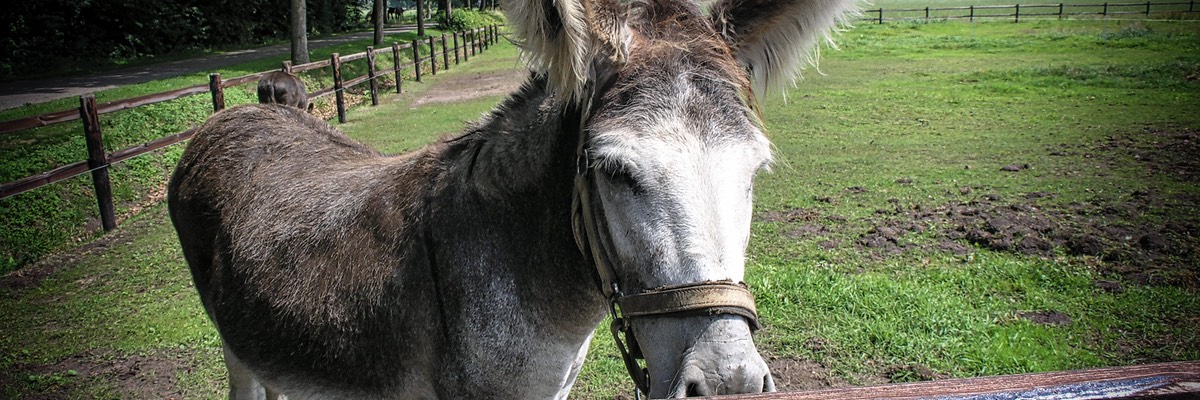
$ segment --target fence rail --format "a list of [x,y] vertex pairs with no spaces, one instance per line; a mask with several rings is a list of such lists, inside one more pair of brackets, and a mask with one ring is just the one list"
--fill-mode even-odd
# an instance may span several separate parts
[[783,392],[737,396],[733,398],[761,400],[818,400],[881,399],[1038,399],[1051,400],[1116,399],[1200,399],[1200,361],[1178,362],[1083,370],[928,381],[924,382],[863,387],[850,387],[797,392]]
[[972,22],[976,19],[993,18],[1004,18],[1019,22],[1022,17],[1056,17],[1060,19],[1078,16],[1099,16],[1104,17],[1120,15],[1143,15],[1148,17],[1152,15],[1189,15],[1200,12],[1196,7],[1195,0],[1187,1],[1161,2],[1073,4],[1061,3],[994,5],[971,5],[967,6],[879,9],[864,10],[862,20],[881,24],[887,21],[936,20],[966,19]]
[[[72,163],[0,185],[0,199],[5,198],[86,173],[91,172],[103,228],[107,231],[116,228],[114,207],[108,175],[108,166],[187,140],[194,134],[195,128],[108,153],[103,147],[103,133],[100,127],[100,115],[163,102],[207,92],[211,94],[214,112],[224,109],[224,89],[258,81],[272,70],[259,72],[223,80],[219,74],[211,74],[209,83],[98,104],[92,94],[80,96],[80,106],[77,108],[0,122],[0,135],[78,120],[83,120],[83,131],[88,147],[88,159]],[[397,93],[401,93],[402,73],[411,67],[417,81],[421,81],[421,68],[427,63],[431,74],[436,74],[439,54],[443,70],[450,68],[448,52],[453,51],[456,65],[461,51],[463,61],[467,61],[468,48],[473,55],[499,40],[499,26],[490,27],[450,33],[453,38],[453,47],[447,47],[445,33],[439,38],[428,36],[429,56],[420,56],[420,47],[427,43],[416,40],[408,44],[393,43],[388,49],[368,47],[365,51],[348,55],[332,54],[330,59],[295,65],[285,60],[282,70],[293,73],[331,68],[334,82],[333,87],[321,88],[309,94],[310,100],[334,93],[339,123],[346,123],[345,90],[370,81],[371,105],[378,105],[378,80],[391,73],[395,80]],[[343,80],[340,64],[363,59],[367,60],[367,74]],[[390,51],[393,61],[391,71],[376,68],[376,54],[386,54]],[[400,49],[412,49],[412,64],[401,57]],[[440,53],[436,46],[439,41],[441,46]]]

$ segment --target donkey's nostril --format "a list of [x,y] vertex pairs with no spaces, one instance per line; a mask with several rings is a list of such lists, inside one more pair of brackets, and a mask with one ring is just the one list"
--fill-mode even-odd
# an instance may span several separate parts
[[709,394],[704,384],[699,382],[692,382],[687,385],[686,392],[686,397],[695,397],[708,396]]
[[764,382],[762,392],[766,393],[767,392],[775,392],[776,390],[773,380],[772,376],[769,372],[764,378]]

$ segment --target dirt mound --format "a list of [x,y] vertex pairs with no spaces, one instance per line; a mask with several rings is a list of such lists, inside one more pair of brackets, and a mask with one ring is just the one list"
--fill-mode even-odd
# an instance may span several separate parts
[[955,202],[929,209],[916,205],[909,209],[897,209],[876,213],[882,217],[855,241],[858,246],[884,256],[899,254],[909,250],[927,250],[931,245],[903,240],[907,234],[927,234],[935,240],[934,248],[960,255],[968,254],[975,248],[1053,258],[1059,254],[1089,258],[1096,261],[1101,273],[1118,274],[1135,283],[1164,283],[1194,287],[1199,285],[1197,266],[1200,262],[1196,249],[1200,247],[1200,229],[1194,221],[1155,222],[1142,216],[1150,209],[1162,206],[1160,197],[1152,192],[1134,192],[1123,201],[1096,201],[1089,203],[1069,203],[1064,206],[1042,206],[1036,201],[1054,197],[1050,193],[1039,192],[1025,194],[1022,199],[1012,202],[993,201],[986,198],[965,202]]

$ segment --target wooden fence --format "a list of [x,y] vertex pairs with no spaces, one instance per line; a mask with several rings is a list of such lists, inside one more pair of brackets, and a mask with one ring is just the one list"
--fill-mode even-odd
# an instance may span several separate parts
[[1200,399],[1200,361],[1178,362],[1083,370],[942,380],[877,386],[836,388],[809,391],[768,393],[751,395],[731,396],[740,399],[767,400],[830,400],[891,399],[986,400],[1031,399],[1052,400],[1112,399]]
[[[87,159],[0,185],[0,199],[8,197],[85,173],[90,172],[104,230],[108,231],[116,228],[115,212],[108,170],[109,166],[152,151],[189,139],[194,133],[194,128],[120,150],[109,152],[104,148],[100,119],[101,115],[181,98],[207,92],[211,94],[214,113],[225,108],[224,89],[258,81],[271,70],[225,80],[217,73],[211,74],[208,83],[126,99],[97,104],[93,94],[81,96],[78,108],[7,121],[0,122],[0,136],[29,129],[80,120],[88,152]],[[397,94],[402,90],[403,73],[411,67],[416,81],[421,81],[422,68],[428,66],[428,74],[436,74],[440,55],[442,70],[449,68],[451,52],[455,64],[464,61],[488,48],[498,40],[500,34],[498,25],[454,33],[419,39],[405,44],[394,43],[388,48],[377,49],[369,47],[363,52],[347,55],[332,54],[330,59],[293,66],[285,60],[282,70],[295,73],[325,68],[332,68],[333,86],[309,93],[310,100],[334,94],[339,123],[346,123],[346,107],[344,92],[349,88],[368,82],[372,105],[378,105],[378,80],[389,72],[395,76]],[[366,75],[345,79],[341,71],[341,64],[366,58],[368,70]],[[376,55],[391,52],[393,69],[381,71],[376,68]],[[429,55],[420,55],[420,46],[429,45]],[[400,54],[411,49],[411,62]]]
[[977,19],[994,18],[1010,19],[1018,23],[1022,18],[1041,17],[1055,17],[1060,19],[1083,16],[1097,16],[1104,17],[1126,15],[1141,15],[1147,17],[1154,15],[1190,15],[1198,12],[1195,0],[1171,2],[1073,4],[1060,3],[1054,4],[973,5],[965,6],[883,9],[864,10],[864,20],[881,24],[888,21],[936,20],[966,19],[972,22]]

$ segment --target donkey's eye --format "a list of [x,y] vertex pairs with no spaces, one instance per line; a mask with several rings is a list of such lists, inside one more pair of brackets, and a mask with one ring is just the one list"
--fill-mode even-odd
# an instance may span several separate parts
[[604,172],[613,184],[629,188],[635,195],[639,195],[643,193],[644,189],[634,177],[630,171],[624,168],[616,168],[609,170],[605,170]]

